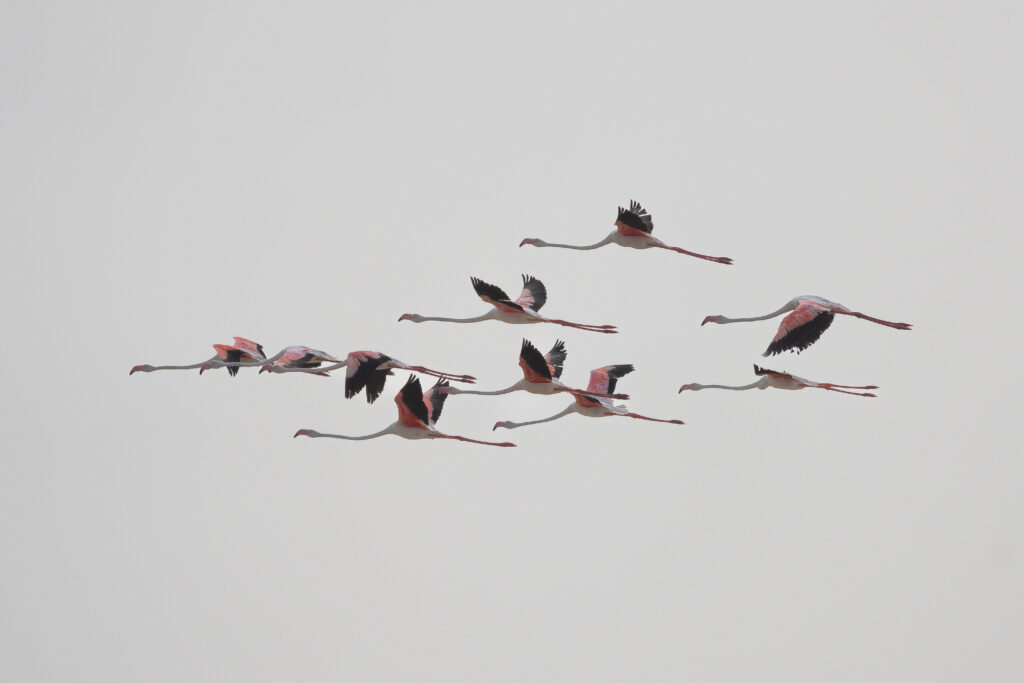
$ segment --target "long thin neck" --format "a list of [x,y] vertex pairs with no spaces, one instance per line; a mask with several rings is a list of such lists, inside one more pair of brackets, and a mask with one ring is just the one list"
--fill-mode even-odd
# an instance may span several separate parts
[[486,320],[494,318],[496,314],[496,309],[493,309],[480,316],[469,318],[458,318],[440,317],[420,316],[420,322],[433,321],[459,323],[472,323]]
[[700,389],[707,389],[712,388],[730,390],[746,390],[758,388],[762,385],[762,380],[759,380],[748,385],[738,386],[716,385],[700,385]]
[[388,434],[394,433],[396,428],[399,423],[395,422],[390,425],[386,428],[378,432],[372,434],[361,436],[349,436],[337,434],[331,434],[319,433],[308,435],[314,438],[330,438],[346,440],[366,440],[376,438]]
[[578,250],[589,250],[598,248],[610,243],[613,240],[616,233],[612,233],[602,240],[592,245],[574,245],[551,243],[543,242],[533,245],[539,247],[547,247],[562,248]]
[[758,321],[773,318],[794,308],[790,303],[776,311],[766,315],[756,317],[734,318],[730,318],[723,316],[717,321],[719,324],[723,324],[741,322]]
[[219,356],[215,356],[207,361],[188,365],[173,365],[155,366],[149,371],[166,370],[184,370],[197,369],[206,364],[217,360]]
[[524,422],[520,423],[510,422],[505,426],[509,429],[552,421],[560,418],[571,413],[576,412],[578,407],[576,403],[574,402],[558,413],[547,418]]

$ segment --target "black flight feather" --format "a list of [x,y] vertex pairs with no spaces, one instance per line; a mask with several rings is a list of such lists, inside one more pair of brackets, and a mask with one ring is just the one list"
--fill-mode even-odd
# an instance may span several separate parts
[[[242,351],[237,349],[226,350],[225,362],[230,363],[236,363],[241,362]],[[230,376],[237,376],[240,367],[235,366],[227,366],[227,369]]]
[[607,373],[609,378],[607,392],[609,394],[614,393],[617,379],[636,370],[632,364],[625,364],[612,366]]
[[423,398],[423,394],[419,378],[411,375],[400,392],[402,402],[413,415],[424,424],[429,424],[429,417],[426,405]]
[[653,229],[653,221],[650,215],[638,202],[631,200],[630,205],[630,209],[618,208],[618,221],[629,227],[651,235]]
[[533,298],[534,302],[531,308],[535,312],[539,311],[546,302],[547,295],[545,286],[541,281],[532,276],[522,274],[524,290],[528,291]]
[[798,353],[815,343],[832,323],[835,316],[833,313],[821,313],[806,323],[793,329],[779,340],[771,343],[762,355],[765,357],[775,355],[787,350],[792,350]]
[[392,358],[383,353],[379,357],[369,358],[359,363],[355,373],[346,376],[345,385],[345,398],[351,398],[358,394],[365,387],[367,391],[367,401],[372,404],[379,396],[383,390],[388,372],[384,370],[378,370],[379,366]]
[[532,343],[524,338],[521,349],[520,357],[527,365],[532,370],[539,375],[547,379],[552,379],[552,374],[544,357]]
[[548,363],[554,367],[553,377],[557,379],[561,376],[563,369],[563,365],[567,356],[565,344],[562,340],[557,340],[546,356]]
[[448,395],[448,393],[438,390],[450,386],[448,381],[444,379],[439,379],[434,385],[430,393],[430,401],[432,409],[431,418],[432,424],[436,424],[441,415],[443,407]]
[[471,282],[478,296],[488,299],[491,301],[503,304],[517,309],[522,310],[522,307],[511,300],[509,296],[500,288],[475,277],[471,277]]

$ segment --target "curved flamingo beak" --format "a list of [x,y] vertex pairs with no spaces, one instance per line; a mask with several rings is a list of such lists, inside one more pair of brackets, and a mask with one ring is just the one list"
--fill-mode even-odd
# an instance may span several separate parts
[[715,315],[709,315],[702,321],[701,326],[702,326],[707,323],[712,322],[716,322],[719,316]]
[[694,384],[690,383],[692,384],[686,384],[681,387],[677,393],[681,393],[685,390],[689,390],[693,388]]
[[497,428],[502,427],[507,427],[508,422],[506,421],[498,421],[500,422],[496,422],[494,426],[492,427],[492,431],[495,431]]
[[519,247],[525,246],[523,245],[531,244],[531,245],[535,243],[535,238],[526,238],[521,241]]
[[297,431],[293,436],[293,438],[300,436],[309,436],[314,430],[304,428]]
[[203,374],[203,372],[207,370],[212,369],[213,366],[211,364],[207,363],[207,364],[202,365],[199,370],[199,375]]
[[148,365],[144,364],[140,365],[137,365],[131,368],[129,375],[130,374],[131,375],[138,371],[145,371],[145,369],[149,367]]
[[402,314],[398,320],[398,322],[400,322],[404,320],[411,320],[413,314],[407,313],[403,314]]

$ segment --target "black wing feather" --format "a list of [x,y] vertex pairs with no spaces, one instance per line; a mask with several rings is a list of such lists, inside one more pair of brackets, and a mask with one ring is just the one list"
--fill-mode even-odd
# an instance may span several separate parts
[[765,357],[779,354],[787,350],[792,350],[799,353],[817,341],[833,322],[836,314],[830,313],[821,313],[805,324],[793,329],[784,337],[771,343],[763,355]]
[[545,358],[533,344],[526,339],[523,339],[520,356],[521,359],[525,361],[528,367],[539,375],[547,379],[552,379],[552,375]]
[[383,363],[392,359],[384,353],[378,357],[371,358],[359,363],[358,367],[354,373],[346,376],[345,385],[345,399],[351,398],[358,394],[365,387],[367,391],[367,399],[370,404],[378,398],[384,387],[388,371],[378,371],[377,368]]
[[627,226],[649,234],[653,233],[653,220],[649,213],[636,201],[631,200],[629,210],[618,206],[618,220]]
[[[227,350],[226,353],[225,362],[232,363],[236,363],[241,362],[242,351],[238,349]],[[237,376],[240,367],[235,366],[227,366],[227,369],[230,376]]]
[[537,312],[543,307],[546,302],[547,297],[546,288],[542,282],[534,277],[523,274],[522,276],[524,289],[529,291],[534,300],[532,307],[533,311]]
[[554,367],[553,377],[557,379],[561,376],[563,369],[563,365],[567,356],[565,344],[562,340],[557,340],[546,356],[546,359],[550,365]]
[[609,379],[607,393],[614,393],[617,381],[621,377],[634,371],[635,369],[632,364],[626,364],[622,365],[616,365],[611,367],[608,372]]
[[501,288],[486,282],[476,277],[471,277],[471,282],[478,296],[522,310],[522,307],[515,303]]
[[423,398],[422,388],[418,377],[411,375],[400,392],[400,396],[403,403],[412,414],[425,425],[429,424],[429,417],[426,405]]
[[443,407],[448,395],[447,393],[438,390],[450,386],[448,381],[444,379],[439,379],[434,385],[430,393],[430,401],[432,409],[431,416],[431,424],[436,424],[441,415]]

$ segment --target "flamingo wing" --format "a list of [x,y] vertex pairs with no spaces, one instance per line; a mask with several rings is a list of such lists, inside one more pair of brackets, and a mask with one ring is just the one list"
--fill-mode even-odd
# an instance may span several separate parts
[[385,354],[369,351],[359,351],[348,354],[348,363],[346,367],[345,398],[351,398],[358,394],[365,386],[367,393],[367,400],[369,404],[375,402],[382,392],[386,381],[387,371],[378,369],[380,365],[392,359]]
[[544,356],[548,364],[552,369],[552,376],[556,379],[560,378],[563,370],[563,365],[567,355],[565,344],[562,340],[557,340],[550,351]]
[[760,367],[754,364],[754,371],[757,376],[766,376],[764,375],[779,377],[781,378],[794,379],[794,377],[788,373],[776,371]]
[[822,306],[808,301],[801,301],[796,308],[781,321],[777,333],[765,352],[763,356],[775,355],[787,350],[796,350],[798,353],[816,342],[832,323],[835,315]]
[[528,308],[536,312],[540,310],[546,302],[547,295],[545,287],[542,282],[532,276],[523,274],[522,277],[524,285],[521,293],[515,302],[524,308]]
[[399,420],[404,426],[426,428],[429,423],[429,415],[427,406],[425,402],[419,378],[411,375],[407,382],[394,398],[399,411]]
[[[238,363],[244,361],[253,361],[257,360],[247,352],[234,346],[219,344],[214,344],[213,347],[223,362],[230,363]],[[230,376],[237,376],[240,367],[228,365],[227,369]]]
[[500,288],[475,277],[471,277],[471,282],[478,296],[484,301],[500,309],[509,310],[523,311],[522,306],[517,303],[512,301],[509,296]]
[[638,202],[631,200],[629,210],[618,206],[618,217],[615,224],[619,232],[624,235],[631,236],[641,236],[650,235],[653,231],[653,221],[650,215]]
[[635,370],[634,366],[630,364],[612,365],[596,369],[591,372],[590,379],[587,389],[588,392],[601,393],[609,394],[614,392],[617,380],[625,375],[630,373]]
[[440,378],[434,385],[423,394],[424,403],[427,409],[429,425],[436,424],[441,415],[442,410],[447,397],[447,392],[438,391],[439,388],[449,387],[449,381]]
[[262,345],[247,339],[239,337],[233,337],[236,347],[248,353],[258,360],[265,360],[266,358]]
[[532,343],[523,338],[519,363],[527,380],[531,382],[549,382],[553,379],[551,369],[546,359]]

